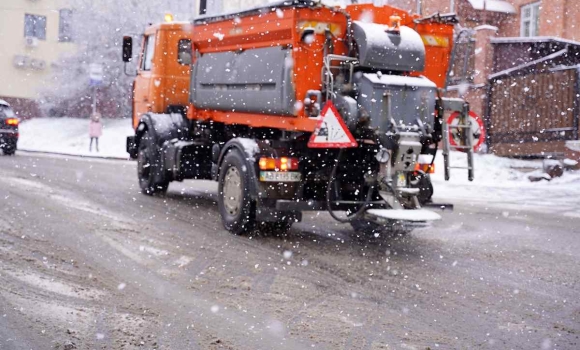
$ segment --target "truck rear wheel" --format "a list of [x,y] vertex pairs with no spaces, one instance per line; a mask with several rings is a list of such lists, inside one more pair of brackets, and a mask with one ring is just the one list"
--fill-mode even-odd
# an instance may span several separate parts
[[419,188],[419,193],[417,197],[421,205],[423,205],[430,202],[434,192],[433,186],[429,174],[420,174],[416,176],[413,176],[410,182],[412,188]]
[[235,150],[230,150],[224,158],[220,170],[218,182],[218,207],[224,227],[231,232],[238,235],[246,233],[253,229],[256,223],[255,214],[256,203],[251,199],[250,192],[250,177],[245,164],[245,161],[239,151]]
[[154,149],[155,145],[147,129],[142,136],[139,143],[137,159],[137,168],[139,183],[142,193],[149,195],[152,195],[158,193],[165,193],[167,189],[170,182],[165,180],[161,181],[156,180],[156,173],[162,171],[160,168],[160,160]]

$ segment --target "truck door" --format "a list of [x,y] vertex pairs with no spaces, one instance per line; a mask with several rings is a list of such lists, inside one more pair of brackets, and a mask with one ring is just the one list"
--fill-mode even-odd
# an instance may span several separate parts
[[145,36],[144,38],[138,72],[137,76],[134,83],[134,93],[133,108],[134,112],[133,119],[133,126],[136,127],[142,114],[149,112],[152,108],[152,103],[150,95],[150,88],[152,77],[153,58],[157,33]]

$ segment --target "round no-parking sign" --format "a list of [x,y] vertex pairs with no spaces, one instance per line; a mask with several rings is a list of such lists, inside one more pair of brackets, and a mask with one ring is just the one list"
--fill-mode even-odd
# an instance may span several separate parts
[[[472,111],[469,112],[468,120],[470,123],[470,132],[472,133],[474,146],[473,149],[474,151],[478,151],[485,142],[485,128],[482,120],[477,114]],[[461,146],[462,144],[460,133],[463,129],[449,127],[449,138],[451,147],[457,146]],[[453,112],[449,117],[447,121],[449,126],[458,125],[460,117],[460,112]]]

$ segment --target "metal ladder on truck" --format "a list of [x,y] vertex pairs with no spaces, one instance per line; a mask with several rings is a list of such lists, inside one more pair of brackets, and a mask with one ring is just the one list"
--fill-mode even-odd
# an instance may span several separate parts
[[[464,100],[460,98],[442,98],[442,107],[444,111],[454,111],[459,112],[458,124],[448,125],[447,118],[443,117],[442,124],[442,134],[444,165],[444,175],[447,182],[450,178],[451,169],[466,169],[468,173],[468,180],[473,182],[474,176],[473,147],[474,143],[469,114],[469,104]],[[453,50],[451,56],[446,83],[447,86],[465,83],[469,80],[469,64],[470,60],[473,56],[475,43],[474,37],[474,31],[469,29],[461,29],[456,37]],[[450,153],[451,149],[463,151],[467,157],[467,166],[456,166],[451,164]],[[452,145],[450,141],[450,131],[455,131],[459,136],[455,145]]]
[[[447,182],[450,178],[450,173],[451,169],[466,169],[468,173],[468,180],[473,182],[474,176],[473,147],[473,135],[471,131],[471,122],[469,119],[469,104],[461,98],[443,98],[443,109],[449,111],[459,111],[458,123],[453,125],[447,124],[447,118],[443,117],[442,134],[443,149],[444,167],[444,175]],[[455,166],[451,164],[450,153],[451,149],[463,151],[467,157],[467,166]],[[451,145],[450,139],[451,129],[456,131],[459,136],[459,144]]]

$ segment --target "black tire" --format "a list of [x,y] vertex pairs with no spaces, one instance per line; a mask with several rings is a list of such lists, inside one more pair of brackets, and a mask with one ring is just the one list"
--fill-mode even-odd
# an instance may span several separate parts
[[16,148],[6,148],[4,149],[3,150],[3,154],[9,156],[14,155],[16,151]]
[[165,180],[161,181],[157,180],[155,175],[159,172],[162,172],[161,163],[154,141],[147,130],[146,130],[142,136],[139,143],[137,159],[137,172],[139,183],[142,193],[149,195],[162,194],[166,192],[170,181]]
[[2,147],[2,151],[4,155],[9,155],[7,156],[14,155],[15,153],[17,148],[15,144],[14,145],[10,144],[6,144]]
[[236,149],[228,151],[221,165],[218,181],[218,207],[224,227],[229,231],[238,235],[245,234],[254,229],[256,224],[255,214],[256,202],[251,198],[250,191],[250,183],[251,179],[246,167],[244,158]]
[[429,174],[421,174],[411,180],[411,187],[415,188],[419,188],[419,193],[417,197],[420,204],[423,205],[430,202],[434,192],[433,186]]

